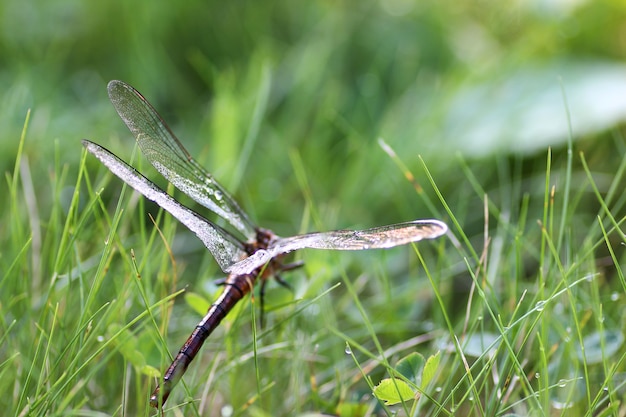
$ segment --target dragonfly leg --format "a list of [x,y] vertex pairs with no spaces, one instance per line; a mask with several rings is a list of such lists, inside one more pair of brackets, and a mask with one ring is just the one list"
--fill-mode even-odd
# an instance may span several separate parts
[[[288,264],[280,265],[280,272],[289,271],[305,266],[303,261],[297,261]],[[277,283],[283,287],[293,292],[293,289],[289,283],[283,279],[279,273],[274,273],[274,277]]]
[[293,293],[294,292],[292,286],[286,281],[278,274],[275,274],[274,277],[277,283],[283,287],[289,290]]
[[263,279],[261,282],[259,293],[260,299],[260,323],[261,329],[263,329],[265,324],[265,306],[264,308],[265,290],[267,280]]
[[290,271],[304,266],[304,263],[301,259],[300,261],[292,262],[288,264],[284,264],[280,265],[280,270],[283,271]]

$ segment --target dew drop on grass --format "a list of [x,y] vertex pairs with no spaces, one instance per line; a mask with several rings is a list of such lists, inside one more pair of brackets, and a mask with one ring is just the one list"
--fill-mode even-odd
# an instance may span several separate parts
[[620,297],[620,294],[617,292],[613,292],[611,295],[611,301],[618,301]]
[[535,306],[535,309],[538,311],[543,311],[545,307],[546,302],[542,300],[543,301],[538,301]]
[[229,417],[233,415],[233,412],[234,410],[232,406],[232,405],[227,404],[229,405],[224,405],[221,409],[221,416],[224,417]]
[[535,373],[535,379],[539,379],[541,376],[539,372]]
[[349,345],[346,345],[345,349],[344,351],[346,355],[352,355],[352,351]]
[[567,381],[563,379],[562,379],[558,381],[557,386],[561,388],[563,388],[567,386]]
[[98,342],[102,342],[104,341],[104,337],[102,336],[98,336],[97,339]]

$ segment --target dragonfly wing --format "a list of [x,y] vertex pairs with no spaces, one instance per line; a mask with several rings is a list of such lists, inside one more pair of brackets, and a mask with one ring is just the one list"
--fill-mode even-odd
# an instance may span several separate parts
[[251,255],[240,261],[228,267],[225,271],[226,273],[236,275],[242,275],[249,274],[253,273],[256,269],[261,267],[269,262],[274,256],[269,250],[260,249],[255,252]]
[[362,230],[342,230],[301,235],[285,238],[279,238],[272,242],[266,250],[260,250],[251,256],[231,266],[226,272],[238,274],[250,273],[255,269],[263,265],[276,256],[296,250],[305,248],[337,250],[351,250],[384,249],[419,241],[423,239],[434,239],[446,233],[448,229],[446,224],[438,220],[416,220],[414,221]]
[[225,230],[218,226],[181,204],[133,168],[106,149],[90,141],[83,140],[83,144],[87,150],[97,158],[112,172],[123,181],[148,199],[153,201],[172,215],[189,229],[195,233],[213,255],[223,271],[227,271],[230,266],[247,256],[242,244],[233,236]]
[[135,137],[143,153],[153,166],[169,181],[177,188],[197,202],[226,220],[249,240],[255,238],[256,234],[254,225],[232,197],[217,181],[192,158],[157,112],[141,94],[132,87],[120,81],[115,80],[108,83],[108,93],[111,101],[119,115]]

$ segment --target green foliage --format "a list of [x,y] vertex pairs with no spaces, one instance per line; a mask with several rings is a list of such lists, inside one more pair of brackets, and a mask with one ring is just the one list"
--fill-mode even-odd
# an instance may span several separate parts
[[405,402],[412,399],[419,400],[421,392],[425,391],[437,371],[440,357],[440,351],[429,357],[427,361],[416,351],[399,360],[394,370],[403,379],[396,377],[383,379],[375,388],[373,392],[376,397],[387,405],[393,405]]
[[[572,2],[412,2],[399,0],[372,2],[145,2],[7,1],[0,4],[0,169],[4,175],[0,201],[0,406],[6,416],[154,415],[147,402],[158,378],[219,291],[212,280],[224,277],[196,237],[145,200],[138,198],[81,150],[81,137],[100,143],[166,187],[133,146],[133,141],[106,98],[106,82],[118,78],[138,88],[157,108],[192,154],[221,181],[259,224],[285,236],[305,231],[366,227],[429,217],[443,219],[451,227],[447,238],[410,247],[366,253],[302,252],[294,256],[306,262],[304,269],[285,274],[292,291],[269,282],[266,293],[266,326],[258,329],[259,294],[246,298],[211,337],[168,402],[164,415],[390,415],[442,416],[570,415],[624,415],[624,343],[626,168],[623,122],[624,2],[609,0]],[[371,395],[375,385],[386,379],[392,391],[406,384],[417,401],[386,405]],[[421,365],[414,353],[429,358]]]
[[384,379],[378,384],[374,390],[374,395],[386,405],[394,405],[400,403],[402,403],[415,398],[415,394],[409,385],[402,380],[394,378],[387,378],[389,379]]

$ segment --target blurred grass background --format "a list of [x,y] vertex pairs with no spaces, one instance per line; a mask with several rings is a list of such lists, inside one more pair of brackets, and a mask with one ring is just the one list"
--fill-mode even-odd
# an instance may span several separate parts
[[[357,2],[146,2],[4,1],[0,5],[0,168],[3,173],[0,231],[2,312],[0,404],[19,404],[13,414],[28,415],[25,396],[35,401],[38,392],[24,379],[35,354],[24,351],[40,338],[36,329],[50,317],[45,311],[73,293],[73,274],[79,269],[89,287],[93,273],[77,262],[95,265],[110,228],[105,213],[63,229],[76,210],[91,213],[93,197],[80,183],[81,201],[72,201],[81,165],[81,138],[92,139],[129,161],[134,143],[106,97],[106,82],[117,78],[134,86],[155,106],[190,152],[232,192],[255,220],[283,235],[322,229],[367,227],[432,216],[451,222],[422,169],[421,155],[459,224],[451,231],[468,235],[467,245],[424,245],[424,254],[440,273],[441,290],[455,320],[463,321],[470,279],[463,261],[471,246],[480,254],[484,243],[483,194],[489,195],[495,245],[507,245],[497,233],[508,221],[522,233],[544,218],[547,154],[551,146],[551,186],[570,186],[574,205],[555,222],[567,219],[568,254],[574,259],[602,207],[591,191],[578,152],[583,152],[602,196],[613,190],[610,211],[617,220],[624,217],[621,170],[624,159],[623,127],[626,116],[626,4],[618,0],[584,1],[469,2],[388,0]],[[441,324],[427,281],[406,284],[407,249],[396,252],[340,256],[306,253],[308,275],[293,277],[296,297],[311,298],[338,280],[334,262],[351,271],[377,271],[352,280],[366,288],[363,303],[381,332],[396,333],[389,345]],[[105,350],[95,372],[88,362],[77,386],[78,398],[37,411],[64,416],[71,407],[114,415],[143,408],[122,397],[123,363],[115,350]],[[94,306],[119,297],[129,275],[119,265],[133,247],[139,254],[144,281],[160,281],[159,267],[168,268],[168,255],[154,256],[136,246],[154,232],[142,203],[133,200],[124,215],[109,271]],[[166,220],[181,282],[154,291],[162,297],[187,284],[192,291],[212,293],[209,281],[220,274],[198,241]],[[491,264],[506,267],[488,272],[496,297],[516,299],[522,287],[536,291],[539,232],[521,241],[531,255],[514,251]],[[88,175],[103,192],[104,207],[114,213],[120,186],[117,181],[101,182],[104,171],[91,157],[86,159]],[[301,399],[273,410],[279,415],[333,408],[333,402],[348,402],[336,393],[319,401]],[[338,297],[325,306],[342,310],[340,332],[358,329],[361,321],[342,288]],[[182,327],[164,336],[173,352],[198,318],[181,302],[179,316]],[[382,137],[394,150],[420,186],[411,183],[378,143]],[[347,364],[342,350],[325,360],[327,378]],[[222,402],[241,405],[257,391],[251,386]],[[323,337],[325,326],[310,324],[294,337]],[[86,305],[68,300],[59,319],[64,322]],[[292,301],[295,295],[280,289],[268,296],[275,305]],[[143,308],[135,295],[127,317],[113,324],[124,326]],[[166,357],[150,346],[149,365],[161,369]],[[622,301],[610,310],[614,328],[621,328]],[[605,260],[608,252],[597,244],[585,260]],[[255,413],[270,415],[282,392],[277,394]],[[21,155],[17,153],[28,108],[32,110]],[[574,166],[568,170],[567,139],[574,139]],[[231,384],[240,388],[241,378],[252,378],[250,363]],[[513,288],[499,282],[511,276],[527,279]],[[149,390],[154,381],[145,377],[133,390]],[[601,293],[615,294],[614,280]],[[262,339],[268,344],[285,336],[281,335]],[[54,280],[60,276],[68,278],[62,287]],[[143,171],[155,176],[138,157]]]

